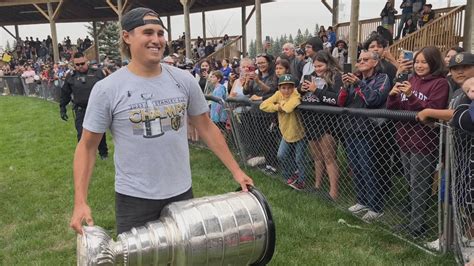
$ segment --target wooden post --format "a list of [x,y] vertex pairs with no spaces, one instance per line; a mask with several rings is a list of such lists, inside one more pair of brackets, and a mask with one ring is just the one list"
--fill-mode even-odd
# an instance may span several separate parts
[[349,52],[350,62],[354,68],[355,64],[357,60],[358,35],[359,29],[359,14],[360,0],[352,0],[351,5],[351,13],[349,39]]
[[19,37],[20,39],[19,33],[19,29],[18,25],[14,25],[15,33],[15,38],[18,42]]
[[206,42],[206,26],[205,11],[203,11],[202,14],[202,25],[203,37],[202,37],[205,44]]
[[181,4],[183,5],[185,30],[185,42],[186,54],[186,58],[192,58],[191,44],[190,21],[190,8],[194,1],[195,0],[180,0]]
[[466,51],[470,51],[472,54],[474,51],[474,33],[472,32],[473,28],[472,24],[474,23],[474,5],[473,1],[467,1],[465,12],[464,32],[463,35],[464,35],[463,46]]
[[95,53],[95,57],[97,62],[100,63],[99,48],[98,36],[97,27],[97,22],[95,21],[92,22],[93,30],[94,47]]
[[262,25],[261,6],[261,1],[259,0],[255,0],[255,4],[256,22],[256,46],[257,54],[263,52],[262,33]]
[[171,23],[171,16],[168,15],[167,18],[167,25],[168,37],[168,41],[169,45],[171,45],[172,39]]
[[333,10],[332,15],[332,25],[333,27],[338,24],[339,10],[339,0],[333,0],[333,4],[332,9]]
[[51,31],[52,42],[53,50],[53,61],[54,63],[58,63],[60,61],[58,45],[57,34],[55,21],[54,14],[53,10],[52,5],[49,1],[47,4],[48,13]]
[[242,52],[242,57],[246,57],[247,53],[247,41],[246,22],[246,7],[244,4],[241,8],[242,30]]

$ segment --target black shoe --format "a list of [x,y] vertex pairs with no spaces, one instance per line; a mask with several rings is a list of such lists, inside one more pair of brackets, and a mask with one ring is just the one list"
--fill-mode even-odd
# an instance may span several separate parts
[[108,154],[104,154],[106,155],[100,155],[100,159],[103,160],[107,160],[108,158]]

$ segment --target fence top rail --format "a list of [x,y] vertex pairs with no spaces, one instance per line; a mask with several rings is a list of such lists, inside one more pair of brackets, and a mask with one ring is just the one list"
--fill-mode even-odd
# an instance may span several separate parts
[[[416,117],[418,112],[413,111],[399,110],[377,109],[355,108],[339,107],[335,106],[321,105],[308,105],[302,104],[297,107],[297,109],[310,111],[320,113],[342,115],[359,116],[357,117],[377,118],[388,119],[392,120],[410,122],[415,122],[417,121]],[[232,103],[247,106],[259,106],[262,101],[251,101],[245,97],[230,97],[226,99],[226,103]]]

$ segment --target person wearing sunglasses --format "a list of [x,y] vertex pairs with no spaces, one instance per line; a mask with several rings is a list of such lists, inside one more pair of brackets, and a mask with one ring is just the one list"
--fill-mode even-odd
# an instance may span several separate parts
[[[82,134],[82,126],[86,111],[87,105],[92,88],[97,82],[105,77],[105,72],[101,69],[95,69],[89,68],[89,64],[86,57],[81,52],[77,52],[73,58],[74,71],[72,71],[66,76],[64,84],[61,89],[60,100],[60,116],[64,121],[68,121],[67,106],[72,99],[73,105],[73,110],[75,114],[75,126],[77,133],[77,140],[80,141]],[[105,133],[98,147],[100,159],[104,160],[108,158],[108,151]]]
[[[377,142],[379,130],[377,128],[379,122],[365,117],[349,116],[348,121],[344,121],[343,135],[347,155],[350,168],[353,173],[354,188],[356,193],[356,204],[347,209],[354,214],[360,214],[366,212],[362,219],[367,222],[372,222],[378,219],[384,214],[383,209],[384,198],[387,192],[385,185],[389,183],[382,175],[378,166],[383,158],[378,157],[379,151],[377,146]],[[368,108],[372,109],[383,108],[390,91],[390,81],[388,75],[377,71],[377,67],[380,61],[378,54],[372,51],[362,50],[356,65],[357,70],[361,74],[346,73],[342,75],[342,80],[345,86],[339,91],[338,105],[343,107],[356,108]]]

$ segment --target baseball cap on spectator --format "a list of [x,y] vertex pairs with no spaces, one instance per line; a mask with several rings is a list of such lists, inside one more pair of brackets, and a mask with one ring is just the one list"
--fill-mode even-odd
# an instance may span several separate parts
[[430,8],[432,8],[432,4],[426,4],[423,6],[426,6]]
[[474,56],[472,53],[466,52],[462,52],[464,53],[459,53],[452,57],[449,62],[448,68],[450,68],[458,66],[470,65],[474,65]]
[[299,48],[296,50],[296,54],[301,55],[305,55],[305,53],[303,49]]
[[285,74],[281,76],[280,76],[278,80],[278,86],[285,84],[291,84],[295,85],[296,84],[295,80],[291,74]]
[[322,50],[323,50],[323,44],[320,38],[318,37],[312,37],[306,41],[305,44],[306,45],[311,45],[313,50],[316,52]]
[[[148,24],[157,24],[163,26],[163,24],[157,13],[151,9],[142,7],[138,7],[131,10],[124,15],[122,16],[121,25],[122,29],[126,31],[130,31],[138,27]],[[155,16],[159,19],[158,20],[154,19],[145,19],[143,18],[147,15]]]

